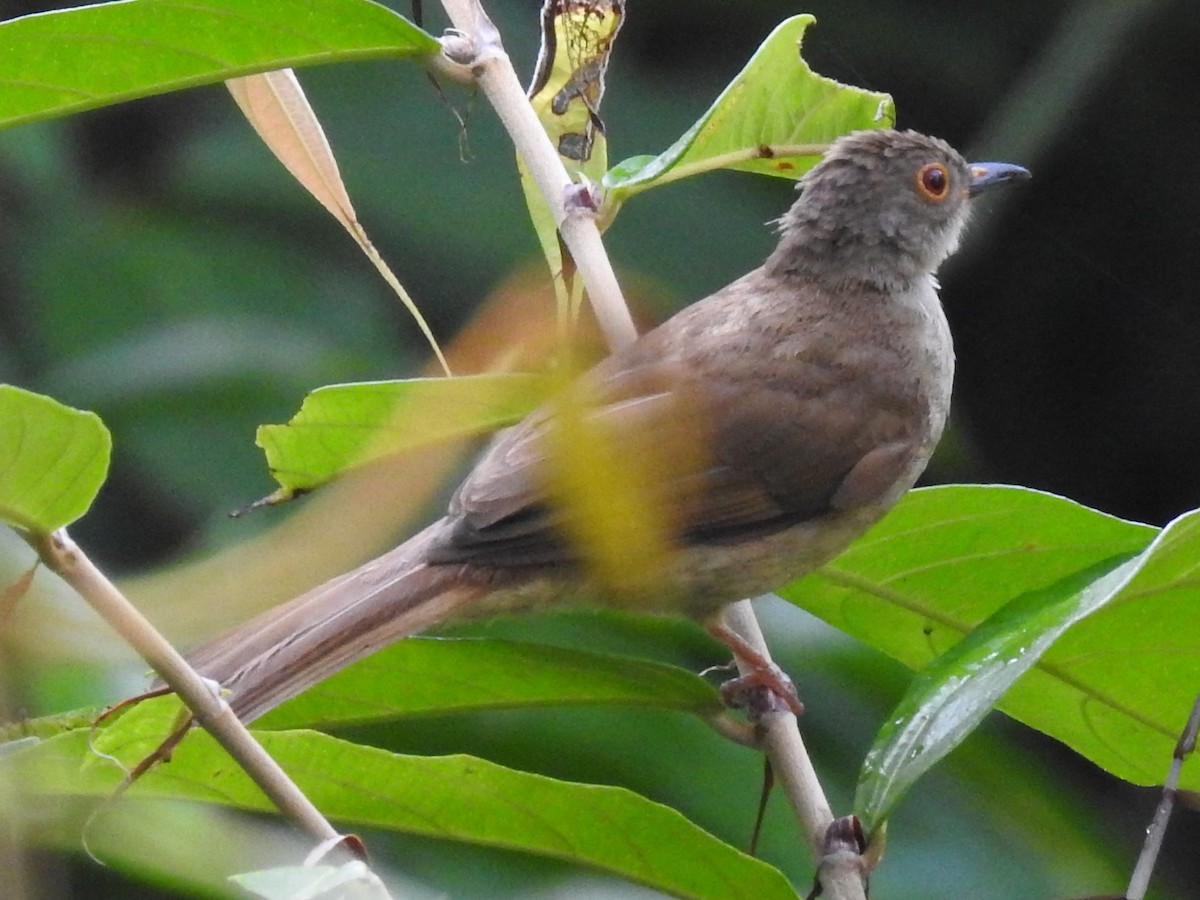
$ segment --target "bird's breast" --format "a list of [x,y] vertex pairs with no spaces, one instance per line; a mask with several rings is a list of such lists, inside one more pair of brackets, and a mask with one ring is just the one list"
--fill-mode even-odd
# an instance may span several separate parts
[[939,440],[949,414],[955,363],[952,337],[937,291],[937,283],[930,275],[908,290],[897,294],[893,302],[897,333],[912,358],[910,376],[915,390],[927,409],[928,440],[934,445]]

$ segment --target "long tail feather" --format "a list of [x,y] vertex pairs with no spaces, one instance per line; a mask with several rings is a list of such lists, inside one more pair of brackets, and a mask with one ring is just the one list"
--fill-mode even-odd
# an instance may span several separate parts
[[463,583],[459,566],[428,566],[424,561],[424,552],[436,524],[391,551],[292,600],[207,643],[188,656],[198,672],[220,682],[236,715],[249,722],[315,683],[396,640],[421,631],[452,617],[456,609],[486,592],[483,585]]

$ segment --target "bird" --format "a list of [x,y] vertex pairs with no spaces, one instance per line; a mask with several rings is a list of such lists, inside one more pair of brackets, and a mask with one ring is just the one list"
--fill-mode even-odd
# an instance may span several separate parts
[[[717,623],[725,605],[770,591],[829,562],[890,509],[917,481],[941,436],[950,407],[955,354],[934,274],[958,246],[975,194],[1031,176],[1025,168],[1007,163],[969,163],[945,141],[910,130],[872,129],[841,136],[798,182],[798,197],[777,223],[779,242],[761,266],[679,312],[577,377],[561,402],[551,401],[494,438],[453,494],[444,515],[392,550],[208,642],[188,657],[198,672],[220,683],[234,712],[248,722],[351,663],[403,637],[454,621],[567,606],[614,607],[693,618],[728,639]],[[635,556],[655,569],[648,577],[608,578],[579,538],[581,515],[555,486],[571,449],[560,439],[570,425],[610,445],[621,469],[627,467],[669,553]]]

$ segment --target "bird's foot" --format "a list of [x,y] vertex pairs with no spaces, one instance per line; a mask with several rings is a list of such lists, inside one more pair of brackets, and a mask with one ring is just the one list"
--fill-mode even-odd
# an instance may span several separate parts
[[790,678],[776,666],[771,663],[769,668],[755,670],[722,683],[719,688],[723,701],[732,708],[741,710],[753,720],[761,718],[768,713],[789,711],[798,716],[803,713],[804,707]]
[[719,690],[727,706],[742,710],[753,719],[761,718],[765,713],[788,711],[799,717],[804,710],[793,681],[782,669],[752,646],[739,634],[720,622],[709,627],[710,633],[731,648],[739,659],[750,670],[723,683]]

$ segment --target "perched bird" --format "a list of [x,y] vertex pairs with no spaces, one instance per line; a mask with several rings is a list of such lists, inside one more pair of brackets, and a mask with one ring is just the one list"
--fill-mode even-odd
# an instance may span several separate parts
[[[776,588],[830,560],[895,504],[920,476],[944,428],[950,403],[955,354],[933,274],[959,242],[973,194],[1030,174],[1018,166],[996,163],[968,164],[948,143],[911,131],[872,130],[846,135],[799,183],[799,197],[779,222],[780,241],[763,265],[681,312],[584,373],[568,393],[573,406],[551,403],[497,436],[452,497],[447,514],[396,548],[210,642],[190,656],[198,671],[223,683],[235,713],[251,720],[330,674],[400,638],[450,620],[566,605],[615,605],[715,622],[726,604]],[[649,578],[632,577],[623,586],[588,564],[571,508],[554,488],[566,450],[554,431],[566,416],[600,434],[630,466],[669,548]]]

